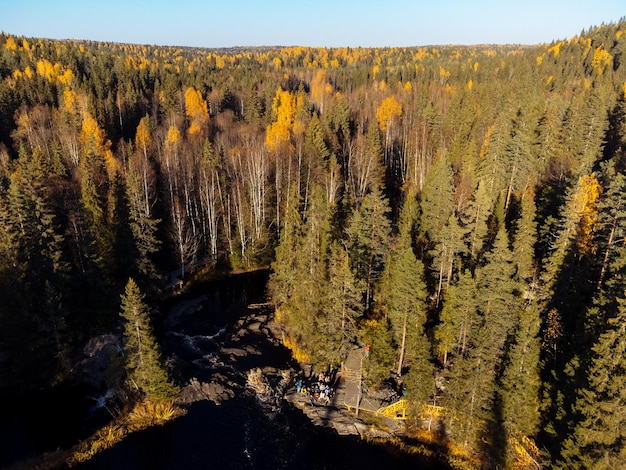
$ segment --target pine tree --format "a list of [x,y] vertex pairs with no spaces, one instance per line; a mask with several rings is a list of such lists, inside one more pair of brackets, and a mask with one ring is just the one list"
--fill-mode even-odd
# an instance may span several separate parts
[[121,300],[121,310],[120,314],[124,320],[124,344],[123,348],[126,359],[126,368],[127,376],[132,388],[136,389],[148,402],[156,402],[174,399],[179,390],[170,378],[162,362],[158,344],[154,335],[150,322],[148,307],[144,302],[144,297],[132,277],[128,282]]

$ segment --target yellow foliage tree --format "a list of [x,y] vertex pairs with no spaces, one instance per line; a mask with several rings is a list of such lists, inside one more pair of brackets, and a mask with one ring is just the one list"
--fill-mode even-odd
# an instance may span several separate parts
[[323,114],[326,101],[332,96],[333,91],[332,87],[328,82],[327,72],[323,69],[319,69],[310,84],[310,94],[311,100],[318,108],[321,114]]
[[5,48],[11,51],[16,51],[17,49],[17,45],[14,38],[11,36],[9,36],[5,43]]
[[382,132],[386,133],[388,129],[392,126],[394,120],[402,115],[402,106],[393,96],[385,98],[381,104],[378,108],[376,115],[380,128]]
[[442,67],[440,67],[439,73],[440,83],[442,86],[446,84],[448,80],[451,75],[451,72]]
[[180,133],[178,129],[175,125],[171,125],[168,130],[167,135],[165,142],[166,146],[174,146],[179,142],[180,138]]
[[188,130],[189,135],[197,135],[201,134],[209,119],[207,103],[202,96],[201,92],[192,87],[188,87],[184,94],[185,104],[185,112],[190,121],[190,126]]
[[67,86],[71,86],[75,80],[75,76],[71,69],[66,69],[63,73],[63,74],[58,76],[57,78],[60,83]]
[[152,142],[152,139],[148,123],[148,119],[149,118],[145,117],[140,120],[136,130],[135,141],[135,145],[137,149],[141,149],[145,156],[147,156],[147,150],[150,146]]
[[579,179],[578,188],[573,198],[574,209],[580,217],[580,221],[578,225],[576,240],[579,257],[589,253],[595,253],[597,248],[594,241],[595,235],[599,227],[598,214],[598,210],[596,203],[602,191],[602,188],[594,173],[588,175],[584,175]]
[[83,118],[82,126],[79,140],[86,152],[91,152],[99,154],[103,154],[106,147],[105,136],[103,131],[94,117],[89,113],[85,111]]
[[110,148],[112,143],[105,137],[104,132],[96,120],[89,112],[84,112],[83,121],[79,140],[82,145],[85,154],[92,154],[99,155],[103,158],[107,172],[110,181],[112,181],[116,173],[121,173],[121,167],[120,163],[114,156]]
[[594,67],[598,74],[602,74],[608,65],[609,66],[611,64],[613,59],[611,54],[607,51],[601,46],[595,49],[593,54],[592,65]]
[[273,151],[285,145],[289,144],[295,120],[297,106],[296,105],[296,97],[292,94],[279,88],[277,91],[273,102],[272,109],[275,119],[266,129],[266,145],[269,150]]
[[60,67],[60,64],[53,65],[52,63],[47,60],[43,59],[38,61],[36,65],[36,70],[38,75],[45,78],[50,82],[53,83],[56,81]]
[[76,92],[67,88],[63,92],[63,104],[65,109],[68,113],[73,114],[76,112]]

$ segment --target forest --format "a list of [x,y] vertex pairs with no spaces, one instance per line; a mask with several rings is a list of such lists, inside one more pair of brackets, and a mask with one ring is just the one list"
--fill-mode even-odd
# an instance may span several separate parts
[[[501,45],[386,48],[242,48],[218,50],[0,36],[0,389],[36,389],[65,381],[71,366],[72,352],[91,337],[119,328],[134,304],[139,315],[163,296],[162,274],[176,270],[187,280],[197,271],[224,272],[271,268],[268,295],[295,359],[321,367],[339,366],[354,345],[371,346],[363,371],[369,388],[390,381],[403,385],[415,415],[423,404],[441,405],[445,439],[487,468],[622,468],[626,458],[626,90],[626,20],[584,30],[576,37],[536,46]],[[154,395],[176,393],[169,381]]]

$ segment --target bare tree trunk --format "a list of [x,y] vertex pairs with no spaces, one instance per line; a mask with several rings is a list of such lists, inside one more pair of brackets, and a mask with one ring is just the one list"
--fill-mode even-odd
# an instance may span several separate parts
[[611,230],[607,244],[607,248],[606,248],[602,266],[598,281],[596,287],[596,291],[599,292],[602,286],[603,280],[607,270],[608,266],[610,250],[612,245],[617,223],[617,216],[615,216],[612,222]]
[[235,219],[237,226],[239,237],[241,249],[241,255],[243,261],[246,255],[246,251],[248,238],[247,237],[245,220],[244,216],[243,203],[241,193],[240,185],[236,184],[233,194],[234,198]]
[[404,359],[406,343],[407,330],[408,314],[407,310],[405,309],[404,315],[401,346],[400,349],[400,354],[398,364],[397,375],[401,377],[402,368]]
[[261,149],[251,150],[248,160],[247,170],[248,174],[248,180],[250,188],[250,193],[252,213],[254,224],[254,240],[261,238],[265,215],[265,207],[264,203],[265,193],[265,182],[266,174],[265,157],[264,153]]
[[513,188],[513,184],[516,171],[516,166],[514,163],[512,170],[511,176],[508,187],[507,191],[507,195],[504,209],[505,213],[507,212],[510,202],[510,200]]

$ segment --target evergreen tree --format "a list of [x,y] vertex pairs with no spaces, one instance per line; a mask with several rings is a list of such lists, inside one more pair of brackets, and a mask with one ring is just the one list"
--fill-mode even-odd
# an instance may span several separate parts
[[392,328],[387,318],[382,318],[379,320],[367,320],[363,323],[361,331],[363,342],[370,347],[369,353],[365,359],[363,364],[364,370],[364,376],[370,384],[379,384],[386,380],[390,377],[392,370],[396,364],[396,349],[394,345]]
[[530,437],[535,435],[538,429],[540,418],[540,396],[541,380],[539,372],[540,350],[540,343],[539,330],[541,325],[540,316],[540,307],[535,303],[530,303],[522,310],[519,325],[510,348],[501,381],[502,412],[505,422],[524,435]]
[[534,199],[534,191],[529,190],[522,196],[521,205],[521,214],[516,223],[516,227],[513,245],[513,256],[518,278],[522,280],[529,280],[535,275],[535,257],[534,248],[537,241],[536,207]]
[[465,356],[458,356],[452,363],[447,376],[447,380],[442,397],[442,403],[448,412],[448,418],[446,424],[447,430],[459,444],[468,449],[479,449],[481,440],[487,435],[488,423],[492,417],[490,412],[494,401],[496,390],[492,352],[486,336],[480,329],[475,343]]
[[355,274],[356,279],[365,282],[366,290],[365,308],[369,309],[374,282],[382,270],[390,236],[390,223],[388,217],[389,209],[387,200],[378,189],[374,189],[366,195],[361,206],[354,211],[346,227],[346,233],[348,237],[348,249],[350,254],[351,268]]
[[363,314],[363,303],[364,287],[363,282],[358,282],[350,269],[348,254],[344,246],[336,242],[331,245],[328,260],[328,276],[322,316],[318,323],[319,332],[325,339],[319,354],[326,357],[330,364],[338,364],[346,357],[351,346],[356,342],[358,330],[358,322]]
[[434,333],[438,351],[443,357],[443,362],[446,366],[448,353],[457,352],[462,355],[466,353],[469,343],[473,340],[479,325],[477,315],[477,294],[475,281],[469,271],[463,271],[458,277],[457,281],[451,285],[445,297],[439,318],[440,322],[436,327]]
[[288,303],[298,282],[296,269],[298,260],[298,249],[301,243],[302,229],[302,219],[298,210],[299,200],[299,195],[294,193],[290,199],[291,203],[287,208],[284,218],[284,227],[280,233],[280,240],[275,252],[275,260],[272,264],[272,273],[270,277],[269,289],[272,300],[277,307],[277,313],[283,305]]
[[450,368],[449,379],[443,398],[445,405],[450,408],[454,417],[450,419],[449,425],[454,436],[467,447],[479,449],[481,440],[485,439],[491,451],[499,452],[501,445],[497,441],[502,438],[502,433],[499,429],[502,418],[501,414],[502,398],[497,386],[503,368],[502,363],[505,357],[507,341],[515,331],[519,309],[519,287],[514,279],[514,267],[505,229],[501,226],[491,251],[486,256],[486,264],[476,272],[477,298],[477,309],[480,316],[475,338],[471,339],[467,354],[457,357]]
[[486,341],[491,349],[493,361],[497,362],[502,353],[507,340],[517,326],[518,316],[521,305],[520,299],[521,289],[519,283],[514,279],[515,270],[512,253],[508,245],[508,236],[505,229],[502,225],[496,238],[492,251],[485,256],[487,264],[476,271],[476,279],[478,291],[478,309],[482,316],[487,337],[483,337],[481,341]]
[[[615,277],[621,269],[610,268],[612,263],[618,258],[617,254],[622,241],[626,235],[626,175],[620,170],[616,161],[612,160],[603,165],[601,176],[602,185],[606,188],[597,204],[600,230],[597,238],[598,252],[601,259],[601,267],[596,286],[596,291],[601,291],[604,282],[615,283]],[[608,277],[609,272],[613,275]]]
[[485,182],[481,180],[478,185],[474,193],[473,198],[462,219],[463,224],[465,228],[464,240],[466,245],[466,250],[472,265],[475,265],[479,256],[482,252],[483,245],[488,232],[488,219],[491,214],[492,204],[492,196],[488,193]]
[[126,359],[126,368],[127,376],[131,386],[150,402],[156,402],[174,399],[179,390],[170,378],[162,362],[159,348],[150,323],[148,307],[144,302],[144,297],[132,277],[128,282],[121,300],[121,310],[120,314],[124,320],[124,344],[123,348]]
[[141,168],[141,164],[146,164],[135,158],[131,158],[128,163],[128,169],[126,175],[126,192],[128,204],[130,227],[136,250],[136,256],[133,261],[136,266],[136,273],[146,279],[154,279],[156,275],[156,269],[152,257],[160,250],[161,243],[157,236],[157,231],[160,220],[153,217],[151,213],[151,202],[146,203],[144,184]]
[[448,223],[450,215],[454,212],[454,193],[452,169],[444,156],[439,155],[434,161],[428,173],[420,201],[421,216],[420,221],[420,233],[425,236],[434,244],[439,243],[444,226]]
[[397,374],[401,375],[406,356],[417,354],[418,359],[423,360],[429,357],[429,343],[424,330],[424,324],[426,320],[426,288],[423,279],[423,264],[417,260],[410,246],[402,245],[397,248],[397,252],[392,259],[390,269],[390,282],[392,287],[387,300],[389,305],[388,314],[394,334],[394,338],[398,347],[398,358]]
[[626,378],[626,301],[623,296],[618,300],[619,308],[616,316],[607,321],[607,330],[600,337],[593,349],[593,359],[587,375],[589,381],[578,393],[575,410],[581,420],[564,443],[558,468],[577,469],[607,469],[620,468],[626,460],[626,416],[623,412],[626,408],[626,390],[623,385]]
[[420,206],[421,212],[419,227],[420,238],[425,244],[432,259],[430,270],[437,273],[436,299],[438,304],[443,293],[450,284],[457,255],[461,251],[463,235],[454,207],[454,191],[452,170],[444,155],[440,155],[434,162],[428,173],[424,188],[421,194]]

